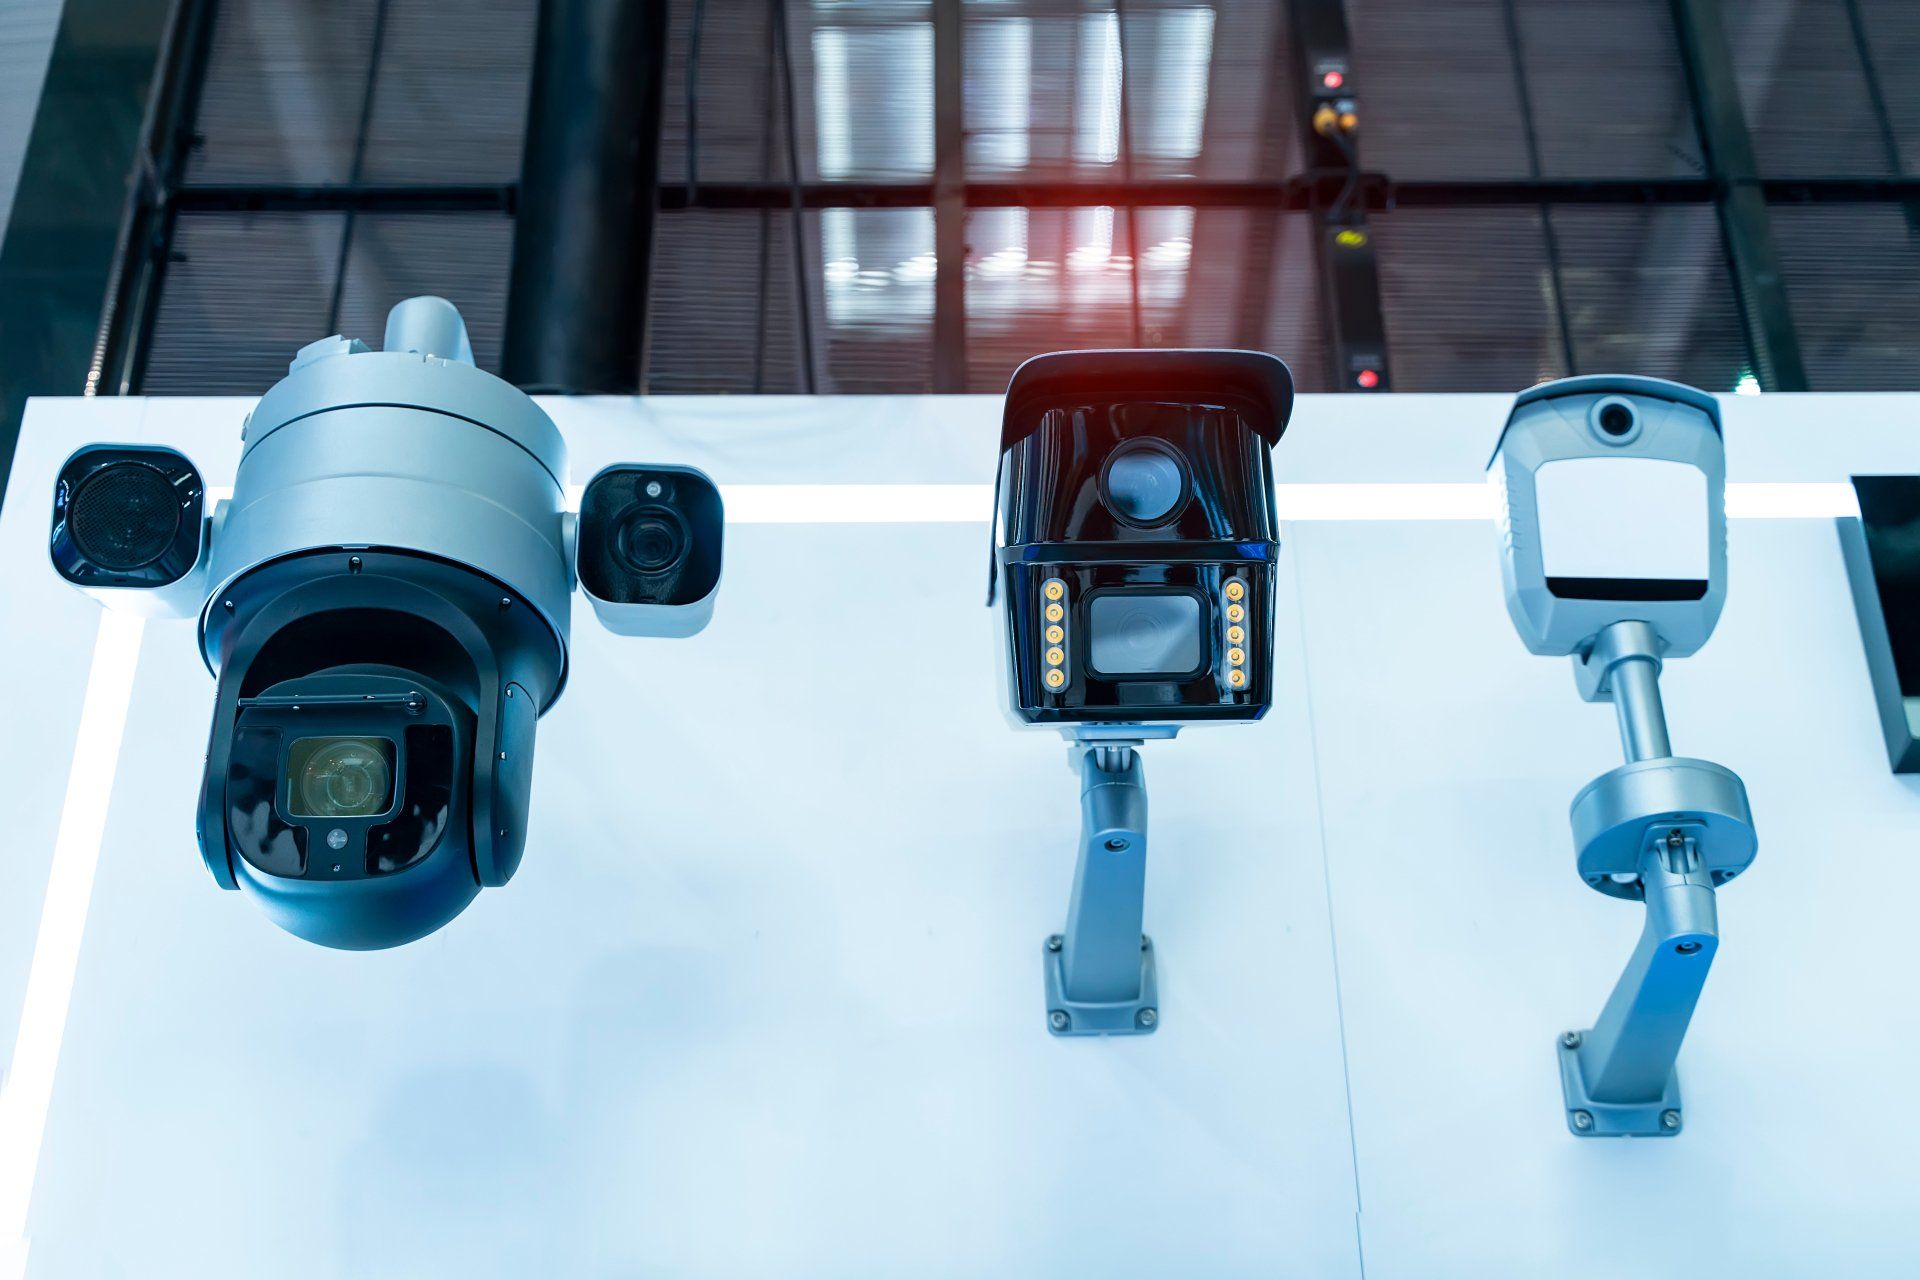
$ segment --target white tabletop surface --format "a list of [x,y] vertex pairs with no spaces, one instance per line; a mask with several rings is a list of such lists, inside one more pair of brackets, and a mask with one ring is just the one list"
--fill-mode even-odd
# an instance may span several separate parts
[[1920,1047],[1920,935],[1903,925],[1920,883],[1920,786],[1888,773],[1833,527],[1849,472],[1920,471],[1919,396],[1729,398],[1731,595],[1715,639],[1666,678],[1675,746],[1744,775],[1762,838],[1757,866],[1720,895],[1723,946],[1681,1060],[1688,1128],[1673,1141],[1579,1142],[1563,1124],[1552,1037],[1590,1023],[1639,931],[1641,908],[1595,895],[1574,876],[1565,807],[1583,782],[1619,762],[1610,709],[1580,703],[1564,663],[1527,656],[1506,620],[1480,480],[1505,397],[1304,397],[1275,461],[1285,513],[1275,711],[1257,726],[1192,732],[1145,749],[1153,802],[1147,921],[1160,953],[1162,1025],[1153,1037],[1061,1042],[1044,1032],[1039,943],[1063,918],[1078,815],[1061,742],[1007,727],[995,687],[998,637],[982,599],[997,398],[545,400],[569,438],[576,481],[618,458],[699,464],[728,491],[727,571],[713,625],[686,643],[616,639],[576,606],[572,685],[540,727],[530,848],[519,876],[427,941],[389,953],[337,954],[298,943],[210,881],[194,847],[192,812],[213,691],[188,624],[111,622],[46,567],[51,476],[87,440],[168,442],[190,453],[212,486],[229,485],[247,400],[34,401],[0,518],[0,662],[14,675],[0,751],[10,801],[0,864],[0,1242],[30,1277],[473,1276],[1910,1276],[1920,1271],[1920,1129],[1907,1069]]

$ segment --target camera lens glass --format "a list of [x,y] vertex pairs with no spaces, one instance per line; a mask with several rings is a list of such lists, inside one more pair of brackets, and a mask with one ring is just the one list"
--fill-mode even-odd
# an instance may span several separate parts
[[632,570],[644,574],[658,574],[672,569],[685,558],[690,540],[684,518],[670,507],[648,505],[633,512],[620,525],[615,541],[615,547],[620,559]]
[[1109,508],[1126,522],[1138,525],[1154,525],[1165,521],[1177,512],[1187,498],[1188,486],[1185,465],[1175,450],[1161,441],[1141,439],[1128,442],[1115,452],[1108,461],[1103,478],[1104,497]]
[[1634,415],[1629,407],[1620,403],[1611,403],[1602,407],[1598,415],[1598,423],[1602,430],[1612,436],[1618,437],[1628,434],[1634,426]]
[[298,739],[291,746],[288,759],[289,813],[297,817],[369,817],[384,813],[391,803],[393,786],[393,743],[385,738],[315,737]]
[[1095,671],[1109,675],[1174,675],[1193,671],[1202,660],[1202,623],[1199,601],[1186,593],[1128,592],[1095,596],[1089,604],[1089,662]]

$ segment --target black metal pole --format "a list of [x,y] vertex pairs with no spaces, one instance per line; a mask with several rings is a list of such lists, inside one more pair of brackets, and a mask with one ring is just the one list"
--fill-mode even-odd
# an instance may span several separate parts
[[1766,391],[1805,391],[1808,381],[1753,146],[1740,97],[1722,0],[1672,0],[1675,22],[1706,158],[1719,193],[1719,211],[1726,248],[1758,381]]
[[503,359],[503,376],[526,390],[573,394],[631,394],[641,391],[667,42],[667,0],[541,0],[522,173],[518,200]]

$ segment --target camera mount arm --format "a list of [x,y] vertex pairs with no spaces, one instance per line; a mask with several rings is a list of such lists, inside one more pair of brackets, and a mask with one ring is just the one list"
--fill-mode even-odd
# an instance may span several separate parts
[[1157,987],[1151,939],[1142,933],[1147,843],[1147,797],[1137,740],[1102,738],[1073,743],[1073,763],[1081,779],[1082,824],[1076,868],[1065,931],[1047,938],[1044,957],[1049,1031],[1058,1036],[1151,1033],[1158,1024]]
[[1583,880],[1602,893],[1645,901],[1647,917],[1640,939],[1593,1028],[1562,1034],[1558,1054],[1569,1127],[1577,1136],[1674,1136],[1684,1124],[1675,1061],[1719,944],[1715,889],[1751,864],[1757,848],[1744,788],[1738,776],[1716,764],[1672,756],[1659,685],[1662,645],[1655,629],[1643,622],[1620,622],[1602,630],[1589,650],[1575,656],[1576,679],[1585,700],[1614,702],[1627,763],[1589,784],[1575,799],[1571,814]]

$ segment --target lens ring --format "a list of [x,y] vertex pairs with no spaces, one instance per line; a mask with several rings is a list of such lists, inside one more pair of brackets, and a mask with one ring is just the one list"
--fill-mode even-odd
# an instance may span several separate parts
[[1595,438],[1604,445],[1618,447],[1628,445],[1641,434],[1642,416],[1637,406],[1629,399],[1619,396],[1605,396],[1593,403],[1588,412],[1588,422]]
[[324,743],[305,760],[298,785],[301,802],[295,810],[305,817],[365,817],[377,815],[387,808],[392,786],[392,772],[385,753],[373,740],[341,738]]
[[1140,529],[1162,526],[1176,517],[1188,502],[1192,486],[1185,460],[1171,444],[1153,437],[1138,437],[1124,442],[1111,453],[1103,467],[1100,478],[1101,499],[1110,512],[1123,523]]
[[675,508],[657,504],[649,504],[635,508],[622,518],[614,537],[614,550],[622,565],[630,571],[641,575],[657,575],[671,571],[685,560],[691,540],[686,521]]

